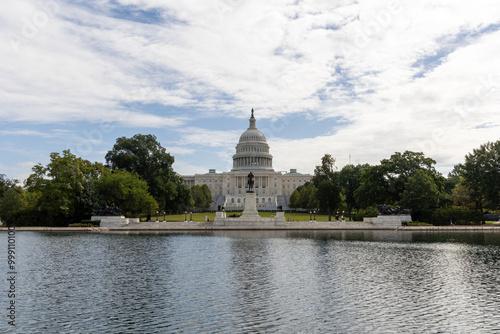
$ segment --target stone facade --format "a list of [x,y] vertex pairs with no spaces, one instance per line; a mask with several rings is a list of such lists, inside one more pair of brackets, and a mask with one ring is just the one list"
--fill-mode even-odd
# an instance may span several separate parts
[[280,205],[284,210],[288,209],[289,198],[292,192],[298,187],[311,180],[312,175],[298,173],[296,169],[292,169],[288,172],[274,171],[272,157],[269,146],[263,133],[256,128],[256,121],[252,109],[252,114],[249,120],[250,126],[241,136],[236,147],[236,152],[233,156],[233,166],[232,171],[217,173],[215,169],[210,169],[208,173],[189,176],[182,176],[185,184],[189,186],[206,184],[211,191],[213,200],[212,209],[216,209],[220,206],[224,206],[228,210],[243,210],[244,206],[248,172],[252,171],[255,177],[254,191],[256,196],[256,205],[259,210],[275,211]]

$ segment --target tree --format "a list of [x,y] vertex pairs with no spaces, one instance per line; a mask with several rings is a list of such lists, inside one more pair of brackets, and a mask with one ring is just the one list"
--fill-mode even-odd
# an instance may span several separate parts
[[312,185],[311,190],[309,200],[307,207],[309,209],[314,209],[319,208],[319,202],[317,199],[317,188],[313,186]]
[[295,189],[290,196],[289,203],[289,207],[297,209],[298,208],[300,208],[300,197],[299,188]]
[[405,185],[405,189],[402,194],[400,204],[406,208],[412,209],[412,220],[419,220],[424,216],[429,217],[432,210],[437,207],[443,196],[439,188],[436,184],[432,176],[425,170],[420,169],[415,171],[413,175],[409,177]]
[[[186,184],[180,183],[176,187],[176,191],[177,195],[173,201],[167,206],[172,210],[168,213],[179,212],[183,212],[188,210],[192,210],[194,207],[194,201],[189,187]],[[210,200],[211,202],[211,197]]]
[[312,180],[313,184],[317,189],[315,196],[322,211],[328,212],[329,218],[330,222],[332,213],[338,207],[341,201],[340,190],[338,183],[338,172],[335,171],[335,159],[329,154],[324,154],[321,165],[316,166]]
[[201,210],[209,208],[212,202],[212,196],[210,190],[206,184],[201,185],[203,186],[196,185],[192,186],[191,189],[191,193],[194,203],[194,207]]
[[109,172],[102,175],[98,182],[97,187],[105,200],[106,204],[110,206],[116,205],[122,212],[131,215],[148,214],[150,215],[156,212],[158,208],[158,204],[148,191],[148,184],[136,174],[131,172],[119,171]]
[[464,164],[457,166],[458,171],[464,179],[464,185],[469,189],[472,200],[476,203],[476,207],[478,211],[483,212],[483,207],[490,209],[495,210],[500,208],[500,140],[493,143],[489,142],[480,146],[478,149],[474,149],[473,152],[466,155]]
[[137,134],[130,138],[122,137],[118,138],[112,150],[108,151],[105,157],[108,165],[112,170],[121,170],[136,173],[146,181],[153,196],[158,203],[161,210],[172,211],[172,207],[177,206],[175,200],[178,195],[179,186],[182,182],[181,178],[174,173],[172,166],[174,159],[158,141],[154,135],[147,135]]
[[316,196],[316,192],[317,190],[315,186],[310,182],[306,182],[306,183],[298,187],[294,190],[290,196],[290,201],[289,206],[292,208],[298,208],[307,209],[309,210],[318,207]]
[[17,186],[18,180],[16,179],[7,179],[5,176],[5,174],[0,174],[0,197],[2,197],[5,192],[9,189]]
[[435,179],[436,183],[440,188],[444,186],[444,178],[440,174],[436,172],[434,166],[437,162],[431,158],[427,158],[422,152],[405,151],[404,153],[396,152],[388,159],[381,160],[381,165],[385,171],[385,176],[388,181],[390,191],[393,202],[398,202],[402,194],[405,189],[405,185],[408,179],[416,173],[416,171],[422,169],[428,171]]
[[15,214],[25,209],[26,205],[24,190],[18,186],[13,187],[9,187],[3,194],[0,198],[0,218],[5,221],[9,225],[15,224]]
[[365,167],[361,173],[359,187],[354,192],[354,196],[355,200],[362,208],[366,208],[378,204],[392,203],[393,199],[388,179],[385,177],[386,171],[384,167],[380,165]]
[[332,212],[339,207],[341,201],[340,190],[338,183],[334,180],[330,181],[326,180],[322,180],[319,184],[317,188],[316,196],[319,204],[320,209],[327,212],[329,217],[329,221],[331,221]]
[[205,208],[209,208],[213,201],[212,196],[212,194],[209,188],[206,184],[203,184],[201,187],[202,192],[204,195],[206,203],[205,204]]
[[32,169],[34,173],[30,175],[26,181],[26,186],[29,192],[34,192],[37,199],[36,208],[40,216],[45,216],[48,224],[62,226],[66,225],[70,222],[79,222],[83,218],[89,218],[95,208],[93,205],[97,206],[97,201],[89,205],[84,209],[79,202],[89,195],[86,192],[86,186],[94,180],[98,178],[102,170],[102,165],[94,164],[75,156],[68,150],[64,150],[62,155],[54,152],[50,154],[50,163],[46,166],[39,164],[35,165]]
[[361,206],[366,207],[376,204],[398,204],[405,189],[407,180],[415,174],[419,170],[424,170],[433,178],[440,191],[444,190],[445,178],[435,170],[433,165],[436,163],[433,159],[425,157],[423,153],[419,152],[406,151],[403,153],[395,152],[390,158],[381,160],[380,165],[372,166],[365,168],[361,175],[359,188],[355,192],[354,196]]
[[451,200],[452,204],[458,207],[464,207],[470,209],[474,209],[475,207],[475,203],[472,199],[472,194],[470,190],[464,183],[463,178],[461,178],[461,180],[453,189],[451,193]]
[[360,207],[359,201],[355,195],[355,191],[359,188],[361,181],[361,174],[364,169],[369,167],[369,164],[359,165],[354,165],[350,164],[343,167],[339,174],[339,184],[345,197],[345,201],[347,208],[349,218],[351,221],[351,214],[353,207],[359,211]]

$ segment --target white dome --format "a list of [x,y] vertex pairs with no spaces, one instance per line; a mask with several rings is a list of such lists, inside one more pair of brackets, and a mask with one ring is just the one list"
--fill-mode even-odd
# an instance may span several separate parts
[[253,108],[252,110],[252,114],[249,120],[250,124],[249,128],[240,136],[239,142],[236,147],[236,153],[233,157],[233,170],[272,170],[272,156],[269,152],[269,146],[263,133],[257,129],[255,124],[256,120],[253,113]]
[[262,142],[266,142],[266,138],[262,132],[255,128],[250,128],[247,130],[240,136],[239,143],[246,142],[258,141]]

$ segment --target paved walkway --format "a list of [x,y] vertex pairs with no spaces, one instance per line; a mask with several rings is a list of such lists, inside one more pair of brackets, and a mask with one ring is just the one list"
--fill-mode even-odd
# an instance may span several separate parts
[[[379,226],[368,223],[358,222],[316,222],[302,221],[300,222],[288,222],[286,226],[214,226],[210,223],[194,222],[147,222],[131,224],[125,227],[102,228],[100,227],[16,227],[15,231],[42,231],[65,232],[102,232],[125,231],[192,231],[229,230],[388,230],[411,231],[424,231],[428,230],[443,231],[478,231],[482,230],[495,231],[500,231],[500,224],[472,225],[434,226]],[[1,227],[0,231],[7,231],[7,227]]]

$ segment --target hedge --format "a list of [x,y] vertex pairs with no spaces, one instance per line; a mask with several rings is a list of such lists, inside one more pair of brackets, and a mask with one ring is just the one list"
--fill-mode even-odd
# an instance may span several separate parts
[[432,213],[431,222],[435,225],[450,225],[451,220],[455,225],[474,225],[482,223],[483,216],[480,212],[473,210],[462,209],[456,208],[438,208]]

